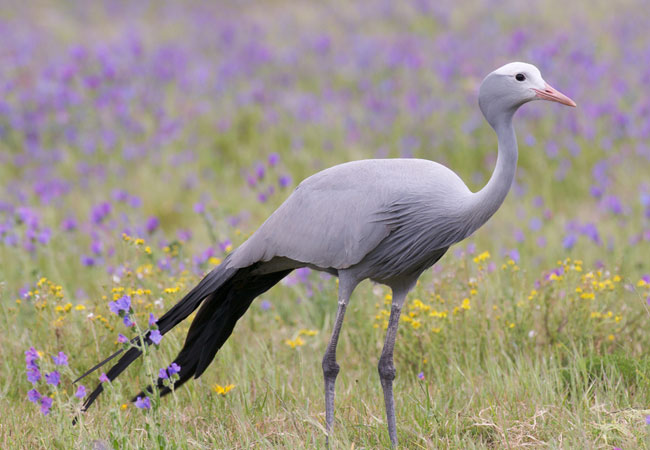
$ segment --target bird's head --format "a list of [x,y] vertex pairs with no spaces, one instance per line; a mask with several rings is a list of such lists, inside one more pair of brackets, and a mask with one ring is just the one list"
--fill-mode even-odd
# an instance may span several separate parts
[[555,89],[544,81],[539,70],[533,65],[520,62],[514,62],[505,65],[492,72],[483,80],[479,92],[479,107],[488,121],[493,127],[502,119],[509,119],[520,106],[532,100],[545,100],[554,101],[569,106],[575,107],[576,103],[568,97]]

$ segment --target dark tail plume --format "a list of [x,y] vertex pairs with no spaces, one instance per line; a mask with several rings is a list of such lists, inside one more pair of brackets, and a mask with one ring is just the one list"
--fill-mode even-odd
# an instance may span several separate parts
[[[199,378],[233,330],[237,321],[245,312],[256,297],[269,289],[292,271],[290,270],[260,275],[251,274],[261,263],[257,263],[250,267],[238,269],[228,268],[229,256],[223,263],[212,271],[180,301],[156,322],[160,331],[163,335],[186,318],[203,302],[191,325],[183,347],[179,354],[174,360],[181,368],[178,379],[173,388],[179,387],[192,376]],[[138,348],[129,348],[106,374],[109,380],[113,380],[142,354]],[[101,393],[104,389],[100,383],[84,402],[82,411],[86,411]],[[81,376],[77,381],[105,364],[122,352],[120,350]],[[162,395],[169,393],[170,389],[164,386],[160,378],[157,383]],[[151,343],[147,334],[143,339],[146,345]],[[137,342],[141,337],[135,337],[132,342]]]
[[[174,384],[174,389],[178,388],[192,377],[197,378],[202,375],[214,358],[216,354],[231,334],[237,321],[245,312],[255,298],[268,290],[291,272],[291,269],[267,274],[253,276],[249,275],[239,276],[239,273],[232,278],[203,304],[191,325],[183,347],[173,362],[181,367],[178,380]],[[163,379],[158,379],[157,386],[162,397],[171,392],[170,387],[163,385]],[[153,387],[149,386],[146,390],[151,393]],[[143,395],[142,392],[132,398]]]

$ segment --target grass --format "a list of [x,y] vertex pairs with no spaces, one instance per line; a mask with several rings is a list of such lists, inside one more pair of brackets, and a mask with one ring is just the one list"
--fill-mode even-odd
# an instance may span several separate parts
[[[525,277],[512,263],[489,274],[485,261],[476,264],[468,255],[448,258],[441,270],[424,276],[406,308],[396,351],[397,380],[396,392],[399,438],[404,448],[580,448],[637,447],[647,445],[648,433],[644,422],[650,400],[649,360],[630,355],[628,336],[640,330],[621,332],[612,343],[607,338],[613,319],[605,329],[584,316],[594,307],[593,300],[586,300],[590,309],[581,312],[550,301],[557,291],[581,283],[584,270],[538,288],[537,298],[517,307],[518,285],[525,284]],[[310,285],[324,284],[310,299],[295,303],[306,294],[304,285],[279,286],[265,297],[273,306],[267,311],[255,303],[206,374],[146,411],[121,406],[147,379],[141,362],[111,388],[75,428],[70,425],[70,412],[57,403],[52,414],[45,416],[23,398],[30,385],[25,381],[21,353],[32,343],[45,352],[61,347],[72,357],[71,370],[78,374],[115,348],[114,336],[121,325],[118,317],[110,317],[101,303],[95,307],[108,318],[106,325],[86,319],[86,310],[61,314],[23,304],[4,309],[2,346],[4,358],[1,407],[14,412],[3,419],[3,448],[58,448],[85,447],[97,439],[118,448],[315,448],[324,447],[324,409],[320,363],[332,324],[336,282],[311,275]],[[338,351],[341,372],[337,385],[337,417],[333,448],[373,448],[389,446],[376,367],[383,337],[382,317],[388,290],[364,282],[351,302]],[[182,326],[163,339],[163,345],[150,355],[152,367],[164,367],[181,345],[187,326]],[[580,322],[574,330],[569,322],[562,330],[546,337],[541,316],[535,316],[536,306],[550,307],[549,320]],[[626,294],[623,286],[604,291],[596,302],[620,301]],[[457,292],[464,285],[476,289],[466,310]],[[125,260],[137,261],[144,253],[124,243]],[[67,376],[55,399],[60,401],[73,393]],[[237,385],[225,395],[219,395],[211,388],[215,383]],[[301,335],[305,345],[292,348],[284,343]],[[447,318],[432,317],[428,308],[449,311]],[[43,326],[58,317],[64,317],[62,326]],[[168,294],[164,304],[172,304],[174,296]],[[42,298],[57,302],[46,292]],[[129,276],[120,284],[130,285]]]

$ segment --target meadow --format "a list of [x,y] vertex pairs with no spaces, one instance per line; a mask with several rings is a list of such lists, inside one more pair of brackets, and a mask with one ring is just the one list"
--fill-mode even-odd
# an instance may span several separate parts
[[[421,157],[441,162],[457,172],[474,192],[486,183],[496,163],[496,138],[477,107],[477,88],[484,75],[506,62],[521,60],[537,65],[548,82],[578,102],[576,110],[542,102],[524,106],[515,119],[520,151],[516,181],[503,206],[488,223],[424,274],[404,308],[395,354],[397,431],[402,448],[477,448],[650,449],[650,40],[643,0],[516,2],[430,0],[342,2],[124,2],[107,0],[102,2],[4,3],[0,9],[0,418],[0,448],[254,448],[325,448],[322,360],[336,310],[337,279],[301,268],[254,302],[205,374],[166,397],[128,400],[169,364],[182,345],[190,319],[165,336],[105,392],[75,427],[71,420],[105,368],[74,385],[72,381],[147,326],[150,316],[159,317],[260,225],[302,179],[319,170],[344,161],[375,157]],[[332,448],[386,448],[389,444],[377,367],[390,308],[389,289],[366,281],[357,289],[349,305],[338,348],[339,372]],[[133,311],[125,321],[113,302],[128,298]]]

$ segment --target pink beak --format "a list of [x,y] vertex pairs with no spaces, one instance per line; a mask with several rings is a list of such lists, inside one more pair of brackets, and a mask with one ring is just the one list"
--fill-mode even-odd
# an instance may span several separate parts
[[558,91],[547,83],[546,82],[544,90],[532,89],[537,93],[536,97],[546,100],[553,101],[569,106],[573,107],[577,106],[575,102],[567,96]]

